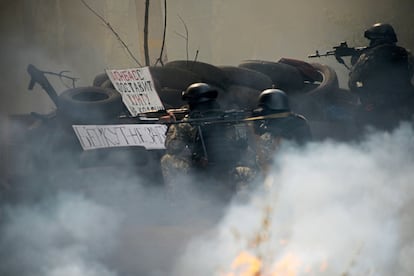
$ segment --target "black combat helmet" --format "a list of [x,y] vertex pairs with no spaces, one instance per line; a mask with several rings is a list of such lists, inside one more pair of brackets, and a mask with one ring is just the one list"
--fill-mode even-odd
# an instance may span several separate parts
[[290,111],[290,107],[288,97],[285,92],[279,89],[267,89],[263,91],[262,91],[260,95],[259,96],[258,103],[258,107],[263,109],[267,111],[278,112],[283,112]]
[[182,92],[182,100],[187,102],[190,104],[196,104],[211,101],[217,98],[218,94],[218,93],[217,89],[208,84],[204,83],[194,83],[189,86],[186,90]]
[[377,23],[365,31],[364,36],[371,41],[371,44],[390,43],[394,43],[398,42],[396,34],[393,28],[390,24],[382,23]]

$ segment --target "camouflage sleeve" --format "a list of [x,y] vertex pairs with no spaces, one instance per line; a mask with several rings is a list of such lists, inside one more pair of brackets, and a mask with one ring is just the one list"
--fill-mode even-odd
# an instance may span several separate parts
[[171,125],[168,130],[166,136],[165,144],[167,153],[177,155],[182,154],[184,151],[188,150],[189,146],[193,143],[195,135],[195,130],[190,124],[186,123],[181,123],[183,124]]
[[273,161],[273,158],[279,147],[281,142],[281,137],[274,137],[268,132],[265,133],[257,137],[257,142],[256,147],[257,157],[256,155],[258,165],[263,172],[266,173],[269,167]]
[[253,125],[251,124],[247,124],[246,127],[247,142],[247,146],[243,153],[239,162],[240,165],[249,167],[255,170],[259,169],[258,168],[258,165],[256,156],[257,152],[256,143],[257,136],[254,132]]
[[407,70],[412,77],[414,70],[414,62],[412,54],[404,48],[399,46],[386,44],[380,46],[374,47],[368,50],[361,55],[358,60],[351,69],[349,76],[348,87],[353,90],[363,87],[369,79],[376,78],[381,73],[393,71],[389,68],[400,68],[399,65],[409,66],[403,70]]

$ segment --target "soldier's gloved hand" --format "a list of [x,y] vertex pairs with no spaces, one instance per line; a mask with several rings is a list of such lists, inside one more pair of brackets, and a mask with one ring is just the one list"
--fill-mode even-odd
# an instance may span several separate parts
[[168,111],[166,115],[161,116],[159,119],[161,123],[166,123],[175,122],[176,120],[176,119],[175,115],[171,112]]

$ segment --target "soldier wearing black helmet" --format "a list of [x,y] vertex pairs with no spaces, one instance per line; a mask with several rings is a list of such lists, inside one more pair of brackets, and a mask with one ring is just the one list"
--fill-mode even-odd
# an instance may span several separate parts
[[[254,158],[246,158],[248,145],[247,138],[247,128],[244,123],[242,127],[232,124],[199,124],[205,119],[221,116],[224,112],[216,100],[218,93],[217,88],[205,83],[196,83],[189,86],[182,94],[182,99],[188,103],[189,112],[186,116],[183,121],[189,121],[176,124],[172,124],[169,128],[167,132],[165,144],[166,148],[166,153],[161,160],[161,165],[164,178],[167,184],[171,183],[181,175],[191,173],[197,175],[209,174],[206,179],[222,182],[229,186],[224,188],[234,189],[233,185],[239,185],[239,183],[248,181],[254,177]],[[193,119],[198,119],[195,123]]]
[[311,140],[312,138],[311,130],[305,117],[291,111],[288,96],[282,90],[276,89],[266,89],[259,94],[258,104],[258,108],[254,110],[253,115],[255,119],[254,121],[254,131],[257,135],[257,160],[262,170],[266,173],[267,167],[272,161],[273,155],[283,140],[290,141],[301,145]]
[[364,35],[370,42],[369,46],[365,49],[359,57],[353,60],[353,65],[350,72],[348,84],[350,89],[358,94],[361,103],[361,107],[357,114],[357,121],[362,125],[372,125],[379,128],[385,129],[389,129],[395,126],[400,120],[410,120],[414,93],[411,79],[413,76],[413,59],[409,51],[397,45],[398,39],[393,27],[389,24],[377,23],[365,31]]
[[255,132],[260,135],[264,133],[269,133],[273,136],[281,137],[299,143],[303,143],[310,140],[312,136],[311,133],[310,128],[305,117],[291,111],[288,97],[285,92],[279,89],[266,89],[259,95],[258,104],[258,108],[254,110],[254,116],[263,116],[263,120],[255,121]]

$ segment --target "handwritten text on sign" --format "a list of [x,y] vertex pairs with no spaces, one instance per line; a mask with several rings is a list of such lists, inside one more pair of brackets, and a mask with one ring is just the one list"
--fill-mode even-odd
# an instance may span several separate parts
[[153,80],[148,67],[144,67],[140,68],[136,68],[117,70],[105,70],[115,88],[122,96],[123,102],[127,107],[132,116],[136,116],[141,113],[153,111],[163,110],[164,108],[155,88]]
[[128,124],[124,125],[74,125],[72,126],[78,138],[83,149],[86,150],[102,148],[134,146],[142,146],[148,149],[165,149],[164,143],[165,141],[165,135],[167,127],[165,125],[157,124]]

